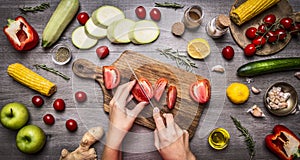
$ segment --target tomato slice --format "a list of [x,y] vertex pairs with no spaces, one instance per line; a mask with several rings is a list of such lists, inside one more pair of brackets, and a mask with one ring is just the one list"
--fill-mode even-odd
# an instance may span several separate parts
[[167,100],[167,106],[169,109],[173,109],[175,105],[177,97],[177,89],[176,87],[172,85],[172,87],[171,85],[168,89],[167,96],[166,102]]
[[165,78],[159,78],[156,82],[154,88],[154,98],[157,102],[158,101],[161,99],[162,94],[163,94],[168,83],[168,80]]
[[139,82],[135,84],[135,85],[131,91],[132,94],[137,101],[142,102],[142,101],[149,102],[148,98],[151,99],[153,97],[154,93],[152,85],[149,81],[149,80],[143,77],[139,78]]
[[202,80],[198,80],[190,85],[190,95],[194,101],[198,102],[199,103],[203,104],[207,103],[210,99],[210,92],[211,90],[209,82],[207,79],[200,79]]
[[118,86],[120,82],[120,73],[116,67],[114,66],[103,66],[103,72],[104,84],[106,89],[112,89]]

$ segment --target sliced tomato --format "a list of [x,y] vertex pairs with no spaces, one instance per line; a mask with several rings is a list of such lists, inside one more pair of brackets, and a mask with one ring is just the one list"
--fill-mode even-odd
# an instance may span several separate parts
[[168,80],[165,78],[159,78],[156,82],[154,86],[154,99],[157,101],[159,101],[161,98],[163,94],[168,83]]
[[203,104],[207,103],[210,99],[210,85],[208,80],[206,79],[200,79],[202,80],[198,80],[190,85],[190,95],[194,101],[198,102],[199,103]]
[[169,109],[173,109],[175,105],[177,97],[177,89],[176,87],[172,85],[172,87],[171,85],[168,89],[167,96],[166,102],[167,100],[167,106]]
[[112,89],[118,86],[120,82],[120,73],[116,67],[114,66],[103,66],[103,72],[104,84],[106,89]]
[[153,97],[154,93],[152,85],[149,81],[149,80],[143,77],[141,77],[135,85],[131,91],[132,94],[137,101],[142,102],[142,101],[149,102],[148,98],[151,99]]

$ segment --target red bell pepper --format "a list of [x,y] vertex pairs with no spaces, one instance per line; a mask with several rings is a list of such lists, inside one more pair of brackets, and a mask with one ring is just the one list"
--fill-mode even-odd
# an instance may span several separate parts
[[270,150],[283,160],[292,160],[297,157],[300,157],[300,139],[290,130],[286,127],[282,125],[275,125],[273,129],[273,134],[270,134],[265,137],[265,142],[268,149]]
[[19,51],[29,50],[33,48],[37,45],[39,41],[39,37],[37,33],[33,27],[28,23],[24,17],[20,16],[16,17],[15,20],[9,19],[8,20],[8,24],[3,29],[3,31],[14,48]]

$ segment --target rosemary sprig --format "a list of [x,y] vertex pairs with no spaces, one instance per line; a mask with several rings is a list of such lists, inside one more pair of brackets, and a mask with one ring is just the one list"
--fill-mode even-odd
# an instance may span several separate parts
[[250,159],[251,160],[254,158],[255,154],[255,142],[250,134],[246,128],[242,126],[240,122],[235,118],[231,116],[230,116],[234,123],[236,127],[242,134],[245,138],[245,141],[247,145],[249,151]]
[[26,14],[28,12],[36,13],[37,12],[41,12],[49,8],[50,6],[50,4],[48,3],[41,3],[43,4],[33,7],[26,7],[20,8],[18,9],[22,12],[20,13]]
[[70,78],[62,73],[58,71],[53,68],[50,68],[48,67],[44,64],[36,64],[33,66],[37,68],[35,69],[39,69],[40,68],[55,74],[60,76],[66,80],[70,80]]
[[161,55],[165,55],[164,56],[173,60],[176,61],[177,67],[181,68],[180,67],[180,65],[186,66],[186,70],[188,71],[192,71],[192,68],[198,68],[197,66],[192,60],[188,59],[188,57],[189,56],[180,54],[178,50],[174,51],[174,50],[171,49],[173,48],[168,48],[166,49],[156,49]]
[[159,7],[174,8],[175,9],[182,8],[185,6],[177,3],[166,2],[162,3],[155,2],[155,7]]

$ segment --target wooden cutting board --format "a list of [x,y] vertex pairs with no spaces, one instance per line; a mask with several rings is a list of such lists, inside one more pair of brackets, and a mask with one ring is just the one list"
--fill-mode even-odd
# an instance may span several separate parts
[[[175,121],[182,129],[187,129],[191,137],[193,137],[199,122],[202,112],[206,105],[199,104],[192,100],[189,94],[189,88],[191,84],[199,79],[203,79],[205,78],[170,65],[166,64],[143,55],[132,51],[126,50],[121,55],[112,65],[117,67],[120,72],[122,78],[120,85],[129,81],[134,77],[127,63],[130,65],[138,77],[145,77],[154,85],[157,79],[161,77],[167,78],[169,82],[168,86],[173,85],[177,86],[177,98],[175,108],[171,110],[168,109],[166,105],[166,93],[167,89],[162,97],[158,103],[153,98],[151,101],[153,105],[161,109],[162,113],[173,113]],[[77,59],[73,64],[73,72],[78,76],[84,78],[90,78],[94,79],[99,82],[103,92],[104,98],[104,110],[109,113],[109,103],[112,98],[114,94],[115,90],[109,90],[105,89],[103,81],[102,68],[96,65],[91,62],[84,59]],[[143,110],[137,118],[135,122],[136,123],[154,130],[156,128],[155,123],[152,117],[152,112],[153,108],[149,103]],[[138,103],[134,100],[129,103],[127,107],[132,108]]]

